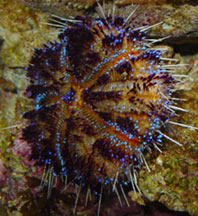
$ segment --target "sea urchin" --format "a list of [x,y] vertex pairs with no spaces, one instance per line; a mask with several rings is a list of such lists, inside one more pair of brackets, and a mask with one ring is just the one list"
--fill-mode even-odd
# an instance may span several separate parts
[[29,124],[23,131],[23,137],[31,146],[32,150],[31,159],[35,161],[38,166],[42,166],[51,172],[54,177],[63,176],[74,184],[82,185],[101,196],[103,189],[110,185],[116,192],[118,187],[122,189],[123,184],[132,184],[134,190],[138,188],[135,174],[143,162],[147,165],[142,152],[153,145],[157,147],[163,136],[178,144],[178,142],[159,131],[175,114],[171,96],[175,85],[177,81],[173,75],[168,72],[172,65],[165,65],[166,59],[162,58],[162,50],[153,47],[146,39],[146,28],[131,29],[127,20],[119,16],[103,16],[103,18],[92,18],[77,16],[70,22],[64,20],[67,24],[59,35],[59,42],[50,43],[42,48],[36,49],[27,69],[27,75],[31,82],[26,91],[27,96],[34,100],[34,109],[24,114],[24,118],[29,119]]

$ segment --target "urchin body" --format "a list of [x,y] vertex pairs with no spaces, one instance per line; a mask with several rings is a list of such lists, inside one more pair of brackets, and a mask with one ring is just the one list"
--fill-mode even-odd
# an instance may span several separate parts
[[31,159],[35,160],[38,165],[50,170],[54,176],[65,176],[75,184],[83,185],[97,192],[107,185],[116,186],[117,182],[120,184],[134,181],[134,172],[139,169],[144,159],[142,151],[154,144],[161,143],[162,134],[160,129],[174,114],[169,107],[171,103],[171,91],[176,82],[175,78],[164,69],[164,63],[161,59],[162,51],[151,49],[152,45],[147,43],[144,31],[130,29],[124,18],[117,16],[93,19],[85,17],[76,17],[74,22],[69,26],[65,28],[59,36],[59,42],[49,44],[40,49],[36,49],[29,65],[27,75],[32,82],[27,89],[27,95],[34,100],[35,108],[24,114],[24,118],[29,119],[30,124],[23,130],[23,138],[29,142],[32,148]]

